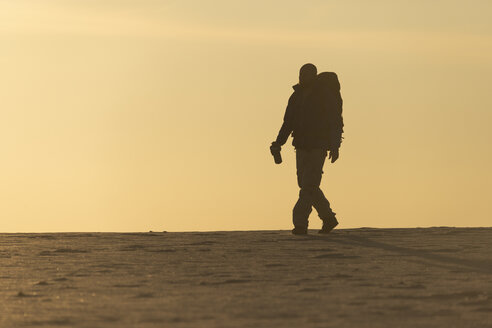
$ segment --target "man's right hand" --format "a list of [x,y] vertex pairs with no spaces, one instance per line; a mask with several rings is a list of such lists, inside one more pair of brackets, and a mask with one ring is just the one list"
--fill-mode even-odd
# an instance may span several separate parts
[[282,147],[278,144],[279,143],[275,141],[271,143],[270,149],[273,155],[273,151],[280,150],[281,148]]
[[337,149],[335,150],[330,150],[329,153],[329,159],[331,159],[331,163],[334,163],[339,157],[339,150]]
[[271,143],[270,149],[271,153],[274,157],[275,161],[276,164],[280,164],[282,162],[281,153],[280,155],[281,150],[281,146],[275,141]]

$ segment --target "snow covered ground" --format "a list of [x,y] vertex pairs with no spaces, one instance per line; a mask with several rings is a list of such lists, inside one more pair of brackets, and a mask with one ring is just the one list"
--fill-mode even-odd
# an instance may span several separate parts
[[267,231],[180,233],[68,233],[46,234],[0,234],[0,327],[296,327],[492,327],[492,228],[417,228],[413,229],[366,229],[336,230],[331,235],[319,236],[312,230],[308,236],[292,236],[289,231]]

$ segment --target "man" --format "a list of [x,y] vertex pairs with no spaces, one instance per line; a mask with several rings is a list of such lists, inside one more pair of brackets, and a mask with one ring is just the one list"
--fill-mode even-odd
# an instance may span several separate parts
[[[339,224],[332,210],[328,201],[319,187],[321,181],[325,159],[328,153],[332,163],[338,159],[343,130],[342,105],[342,100],[340,95],[338,79],[334,73],[322,73],[318,76],[316,67],[312,64],[306,64],[301,67],[299,75],[299,84],[293,86],[294,91],[289,99],[282,126],[278,134],[276,141],[272,142],[271,149],[272,154],[280,153],[281,146],[285,144],[291,132],[296,153],[297,179],[300,189],[299,198],[293,209],[293,234],[307,234],[308,218],[312,210],[312,205],[316,209],[320,218],[324,223],[319,233],[329,233]],[[322,80],[328,76],[328,82]]]

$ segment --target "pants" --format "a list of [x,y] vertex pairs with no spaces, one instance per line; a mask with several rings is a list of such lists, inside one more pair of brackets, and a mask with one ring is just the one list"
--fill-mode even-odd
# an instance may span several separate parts
[[319,215],[320,219],[324,221],[334,217],[335,214],[330,207],[330,204],[319,187],[321,182],[323,167],[327,154],[327,150],[323,149],[296,149],[297,182],[300,188],[299,198],[293,209],[293,223],[295,227],[307,228],[308,224],[308,218],[314,206]]

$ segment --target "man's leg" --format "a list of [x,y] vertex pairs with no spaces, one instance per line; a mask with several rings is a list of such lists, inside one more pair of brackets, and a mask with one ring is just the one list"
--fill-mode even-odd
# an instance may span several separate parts
[[308,150],[300,149],[296,149],[296,158],[297,178],[298,184],[300,188],[299,197],[293,209],[293,223],[295,228],[303,229],[307,229],[308,225],[308,218],[312,210],[312,201],[310,196],[306,192],[303,188],[305,177],[307,170],[310,164],[310,154]]
[[321,220],[324,222],[328,220],[332,220],[335,216],[330,206],[330,204],[319,187],[321,182],[324,163],[327,155],[327,151],[323,149],[314,149],[310,151],[304,164],[303,176],[301,188],[301,193],[308,203],[315,207]]
[[329,202],[320,188],[317,188],[314,193],[313,198],[313,205],[318,213],[318,215],[323,222],[327,220],[330,220],[335,217],[335,213],[332,210]]

